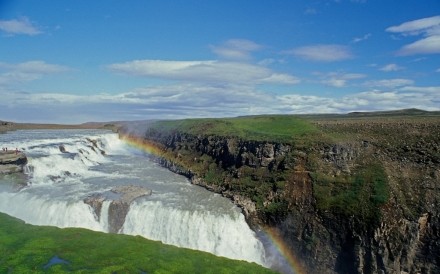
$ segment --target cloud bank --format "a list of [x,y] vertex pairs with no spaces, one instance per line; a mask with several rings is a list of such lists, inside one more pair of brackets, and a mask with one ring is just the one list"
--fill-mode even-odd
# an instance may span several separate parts
[[410,108],[419,108],[429,110],[438,110],[440,86],[419,87],[407,82],[408,85],[393,84],[388,87],[386,83],[379,83],[382,87],[366,87],[364,91],[339,97],[308,95],[292,92],[288,94],[280,94],[265,92],[256,88],[242,85],[216,86],[200,83],[174,84],[148,87],[135,89],[131,91],[116,94],[74,95],[58,93],[35,93],[5,92],[0,103],[0,117],[5,120],[20,121],[33,121],[37,110],[39,119],[33,122],[43,122],[49,120],[53,122],[72,123],[91,121],[159,119],[176,119],[194,117],[219,117],[279,113],[289,114],[312,113],[346,113],[352,111],[368,111]]
[[[305,95],[297,85],[300,79],[292,75],[273,70],[264,65],[245,62],[209,60],[192,61],[134,60],[126,62],[107,65],[106,69],[113,73],[145,78],[164,79],[162,84],[113,93],[100,93],[92,92],[88,95],[74,95],[61,92],[20,92],[20,83],[34,81],[46,76],[72,70],[67,67],[42,61],[32,61],[14,64],[8,63],[0,63],[0,88],[2,92],[2,99],[0,103],[0,116],[2,120],[38,122],[74,123],[94,121],[161,119],[174,119],[194,117],[219,117],[276,113],[285,114],[318,113],[344,113],[352,111],[368,111],[410,108],[420,108],[428,110],[438,110],[439,103],[440,86],[416,86],[414,80],[402,78],[395,78],[363,81],[368,76],[360,73],[332,72],[315,74],[318,83],[338,88],[349,86],[355,87],[361,91],[348,95]],[[266,89],[266,85],[283,87],[283,92],[273,92]],[[388,64],[380,69],[388,71],[400,68],[394,64]]]

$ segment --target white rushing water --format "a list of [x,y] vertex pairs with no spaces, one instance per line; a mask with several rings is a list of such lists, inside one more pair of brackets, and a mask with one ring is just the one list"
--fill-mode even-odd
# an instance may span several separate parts
[[118,233],[137,235],[177,246],[206,251],[221,256],[254,262],[267,266],[263,244],[249,227],[239,209],[228,200],[204,189],[190,184],[188,180],[165,169],[152,162],[144,152],[131,148],[119,140],[117,135],[108,131],[86,130],[31,130],[27,131],[17,131],[0,134],[0,142],[4,148],[23,150],[27,156],[26,176],[14,175],[0,175],[0,211],[37,225],[51,225],[61,227],[81,227],[93,230],[109,232],[108,218],[110,201],[103,201],[99,217],[91,207],[83,199],[93,194],[107,192],[115,186],[126,185],[138,185],[152,190],[152,195],[138,198],[132,202],[122,227]]

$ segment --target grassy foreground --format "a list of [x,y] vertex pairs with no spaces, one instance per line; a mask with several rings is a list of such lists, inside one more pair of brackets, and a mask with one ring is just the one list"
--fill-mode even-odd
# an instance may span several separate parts
[[[22,221],[0,212],[0,273],[273,273],[272,271],[255,264],[218,257],[208,253],[175,247],[148,240],[138,236],[132,236],[95,232],[84,229],[71,228],[63,229],[52,227],[35,226],[26,224]],[[54,264],[49,263],[53,258],[57,258]]]

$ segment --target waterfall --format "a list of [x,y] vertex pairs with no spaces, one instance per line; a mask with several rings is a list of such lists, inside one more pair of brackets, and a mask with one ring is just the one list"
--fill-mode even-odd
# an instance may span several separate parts
[[[141,236],[168,244],[209,252],[217,255],[266,265],[264,246],[249,227],[240,211],[228,200],[204,189],[190,184],[188,180],[157,165],[142,153],[135,151],[119,140],[117,134],[106,131],[65,130],[55,131],[16,131],[0,135],[0,142],[9,147],[20,147],[28,157],[28,164],[25,168],[26,177],[8,178],[10,187],[0,185],[0,211],[16,217],[34,225],[51,225],[59,227],[77,227],[106,232],[111,231],[110,224],[115,218],[123,224],[119,233]],[[120,195],[110,190],[123,185],[137,185],[153,191],[151,195],[130,200],[127,211],[111,211],[112,200],[119,199]],[[88,197],[101,197],[98,211],[85,201]],[[126,212],[127,216],[119,216],[121,212]],[[24,186],[16,189],[13,184]]]
[[108,232],[109,230],[109,209],[111,202],[112,201],[107,200],[103,202],[101,210],[100,219],[99,217],[100,224],[103,230],[103,231]]

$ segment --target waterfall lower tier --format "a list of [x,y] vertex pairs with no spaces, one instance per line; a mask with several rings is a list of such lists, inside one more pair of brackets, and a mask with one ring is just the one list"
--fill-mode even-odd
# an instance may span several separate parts
[[236,214],[236,216],[224,215],[219,216],[207,211],[188,211],[166,205],[159,201],[154,202],[134,203],[129,212],[122,230],[123,233],[135,235],[142,235],[150,239],[159,240],[165,243],[210,252],[218,255],[236,259],[242,259],[258,263],[264,265],[264,249],[262,244],[255,236],[254,232],[248,227],[242,214]]

